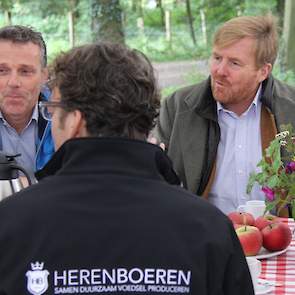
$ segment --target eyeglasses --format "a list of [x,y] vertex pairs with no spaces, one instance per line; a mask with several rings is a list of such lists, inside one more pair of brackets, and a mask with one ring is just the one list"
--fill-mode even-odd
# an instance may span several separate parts
[[54,110],[55,107],[61,107],[61,108],[65,107],[65,104],[63,102],[51,101],[40,101],[38,105],[41,113],[44,119],[50,121],[52,120],[52,117]]

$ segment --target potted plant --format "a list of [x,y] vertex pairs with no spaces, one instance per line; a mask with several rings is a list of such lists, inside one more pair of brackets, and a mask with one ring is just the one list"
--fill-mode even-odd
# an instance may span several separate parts
[[295,133],[291,125],[282,125],[280,129],[283,131],[276,135],[276,137],[265,151],[262,159],[257,165],[260,169],[260,173],[253,172],[250,176],[247,188],[247,192],[250,192],[255,182],[261,185],[262,190],[265,194],[266,206],[266,212],[275,210],[278,215],[287,208],[291,210],[292,217],[295,218]]

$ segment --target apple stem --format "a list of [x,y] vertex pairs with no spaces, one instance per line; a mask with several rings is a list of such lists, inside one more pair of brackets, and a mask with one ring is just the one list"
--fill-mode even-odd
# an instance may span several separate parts
[[243,216],[243,224],[246,225],[246,217],[244,213]]

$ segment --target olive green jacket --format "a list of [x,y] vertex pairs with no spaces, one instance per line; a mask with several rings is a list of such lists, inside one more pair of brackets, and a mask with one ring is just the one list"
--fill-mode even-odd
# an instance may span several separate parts
[[[218,144],[220,139],[220,129],[218,124],[217,111],[217,105],[212,95],[209,76],[208,79],[196,85],[186,87],[177,91],[162,102],[159,119],[155,130],[155,134],[158,139],[163,142],[168,150],[168,154],[172,160],[173,165],[185,188],[199,195],[205,195],[209,191],[208,184],[212,183],[214,176],[214,167]],[[263,82],[261,100],[263,105],[262,110],[261,124],[262,146],[263,149],[268,146],[280,125],[290,123],[295,127],[295,88],[287,85],[277,80],[271,76]]]

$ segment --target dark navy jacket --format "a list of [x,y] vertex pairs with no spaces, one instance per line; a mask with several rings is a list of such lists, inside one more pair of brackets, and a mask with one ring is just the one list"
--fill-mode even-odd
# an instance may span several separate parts
[[245,258],[231,221],[214,206],[179,187],[168,183],[178,183],[178,179],[172,168],[170,160],[159,147],[142,141],[114,138],[82,138],[66,141],[38,175],[43,178],[39,182],[0,202],[0,295],[51,294],[142,294],[254,295],[253,288]]

